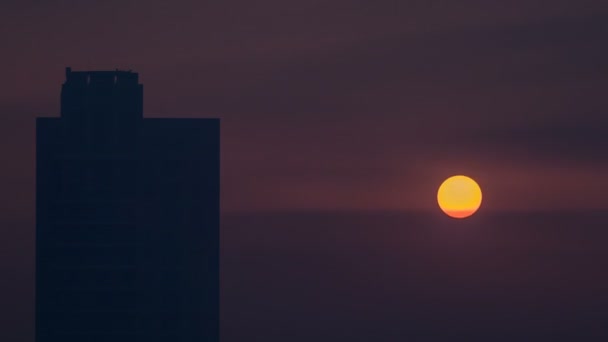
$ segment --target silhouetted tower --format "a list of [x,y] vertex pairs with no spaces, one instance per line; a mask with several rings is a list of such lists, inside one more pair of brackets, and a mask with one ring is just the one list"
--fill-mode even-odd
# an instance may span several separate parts
[[36,342],[139,341],[219,341],[219,119],[142,119],[143,90],[136,73],[128,71],[106,71],[72,72],[68,67],[61,95],[61,118],[37,118]]

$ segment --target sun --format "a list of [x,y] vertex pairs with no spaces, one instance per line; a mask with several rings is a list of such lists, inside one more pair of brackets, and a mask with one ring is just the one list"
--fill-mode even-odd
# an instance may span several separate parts
[[482,200],[482,194],[480,186],[471,178],[463,175],[457,175],[449,178],[444,181],[439,188],[437,195],[437,199],[439,206],[444,213],[453,218],[465,218],[474,214],[480,207]]

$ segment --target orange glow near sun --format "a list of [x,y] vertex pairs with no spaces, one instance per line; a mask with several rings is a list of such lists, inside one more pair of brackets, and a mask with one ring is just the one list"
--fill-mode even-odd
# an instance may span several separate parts
[[439,206],[444,213],[453,218],[465,218],[474,214],[480,207],[482,200],[482,193],[478,184],[472,179],[466,176],[458,175],[449,178],[444,181],[439,188],[437,195],[437,199]]

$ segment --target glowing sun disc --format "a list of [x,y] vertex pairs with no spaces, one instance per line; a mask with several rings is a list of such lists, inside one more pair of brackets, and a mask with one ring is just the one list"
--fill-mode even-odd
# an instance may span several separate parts
[[482,194],[481,189],[477,183],[472,178],[461,175],[457,175],[449,178],[444,181],[439,188],[437,195],[437,199],[440,209],[447,215],[454,218],[465,218],[474,214],[480,207],[482,200]]

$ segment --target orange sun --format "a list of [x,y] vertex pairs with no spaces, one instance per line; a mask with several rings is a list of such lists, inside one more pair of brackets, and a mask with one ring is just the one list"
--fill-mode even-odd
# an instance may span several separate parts
[[444,181],[439,188],[437,195],[437,199],[439,206],[444,213],[453,218],[465,218],[474,214],[480,207],[482,200],[482,193],[478,184],[472,179],[466,176],[460,175],[449,177]]

